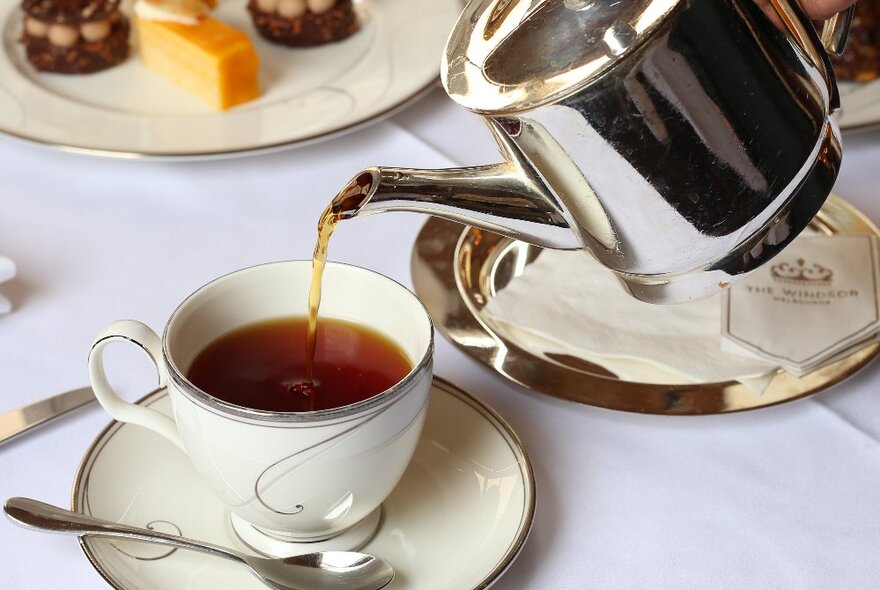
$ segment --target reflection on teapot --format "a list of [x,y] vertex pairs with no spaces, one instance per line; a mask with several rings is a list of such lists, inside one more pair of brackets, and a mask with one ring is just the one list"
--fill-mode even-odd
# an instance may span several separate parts
[[461,105],[483,116],[505,160],[497,165],[442,170],[421,170],[379,167],[366,169],[353,180],[365,198],[347,217],[397,210],[422,212],[469,224],[548,248],[585,249],[615,273],[633,296],[649,302],[676,303],[712,295],[774,257],[806,227],[831,191],[841,160],[840,133],[830,114],[840,103],[826,50],[842,46],[850,14],[828,21],[821,40],[793,0],[771,0],[780,18],[770,19],[757,4],[735,0],[642,0],[626,2],[575,0],[474,0],[467,5],[448,41],[441,72],[446,92]]

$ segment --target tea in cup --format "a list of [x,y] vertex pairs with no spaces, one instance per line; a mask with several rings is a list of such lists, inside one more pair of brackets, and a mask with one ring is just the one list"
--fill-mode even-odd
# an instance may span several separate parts
[[[88,359],[91,383],[99,402],[115,419],[149,428],[177,445],[230,512],[234,531],[257,551],[277,555],[303,552],[296,544],[345,539],[343,549],[352,549],[366,542],[377,526],[380,505],[401,478],[413,454],[423,426],[432,376],[433,330],[429,315],[420,301],[405,287],[375,272],[332,262],[326,266],[313,383],[305,385],[305,335],[311,260],[265,264],[237,271],[211,282],[190,295],[172,314],[161,338],[143,323],[127,320],[112,323],[97,338]],[[151,356],[172,403],[173,417],[122,400],[107,382],[101,355],[106,345],[115,341],[135,342]]]

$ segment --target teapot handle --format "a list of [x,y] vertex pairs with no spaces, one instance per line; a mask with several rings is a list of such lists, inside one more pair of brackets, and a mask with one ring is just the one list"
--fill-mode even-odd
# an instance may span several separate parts
[[845,10],[827,19],[823,25],[820,38],[824,47],[830,54],[837,55],[841,55],[845,48],[855,13],[856,6],[853,4]]
[[844,50],[855,11],[855,4],[826,20],[822,28],[821,35],[817,34],[811,22],[795,0],[770,0],[770,3],[778,14],[788,31],[816,65],[821,67],[831,95],[830,105],[832,111],[840,107],[840,96],[828,53],[839,55]]

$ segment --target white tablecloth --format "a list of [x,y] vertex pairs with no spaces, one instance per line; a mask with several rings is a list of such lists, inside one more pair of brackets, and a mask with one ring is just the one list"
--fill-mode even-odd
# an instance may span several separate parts
[[[512,386],[438,337],[436,371],[495,407],[520,434],[534,463],[539,493],[536,521],[524,551],[496,589],[620,588],[878,588],[880,576],[880,375],[874,365],[846,383],[813,398],[764,410],[727,416],[674,418],[617,413],[540,396]],[[226,161],[183,163],[113,161],[66,154],[0,139],[0,253],[17,261],[19,277],[0,289],[14,304],[13,313],[0,317],[0,412],[87,383],[86,355],[94,334],[110,320],[131,316],[160,329],[181,298],[213,277],[253,263],[310,256],[317,216],[335,190],[364,165],[437,166],[484,163],[496,158],[493,143],[476,118],[456,108],[439,91],[400,115],[352,135],[303,149]],[[0,448],[0,499],[21,494],[68,506],[72,479],[83,453],[109,418],[96,405]],[[33,534],[0,520],[0,588],[99,588],[105,585],[70,538]],[[330,258],[374,268],[409,285],[410,251],[423,219],[411,214],[385,214],[343,224],[333,240]],[[877,135],[850,140],[837,190],[875,220],[880,220],[879,143]],[[113,380],[132,400],[154,387],[154,376],[145,357],[125,347],[114,347],[109,354]]]

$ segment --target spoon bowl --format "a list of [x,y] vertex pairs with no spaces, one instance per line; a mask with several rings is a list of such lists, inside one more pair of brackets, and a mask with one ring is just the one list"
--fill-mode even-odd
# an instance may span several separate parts
[[208,543],[108,521],[67,510],[29,498],[16,497],[7,500],[3,508],[10,520],[25,528],[82,536],[89,535],[147,542],[206,553],[242,564],[267,585],[277,590],[379,590],[387,586],[394,578],[394,570],[385,560],[368,554],[345,551],[316,552],[285,558],[275,558],[250,555]]

